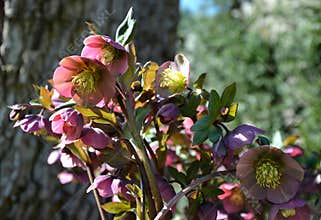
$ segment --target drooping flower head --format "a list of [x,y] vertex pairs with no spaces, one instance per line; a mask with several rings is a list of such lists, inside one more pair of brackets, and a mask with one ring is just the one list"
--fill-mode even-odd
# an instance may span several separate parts
[[170,124],[176,121],[179,116],[180,113],[178,108],[175,104],[171,103],[170,103],[163,106],[158,110],[157,115],[160,119],[160,121],[164,124]]
[[114,96],[115,92],[115,79],[105,66],[99,62],[88,58],[77,56],[69,56],[61,60],[59,64],[60,65],[55,71],[53,77],[53,87],[58,91],[60,95],[69,98],[73,98],[78,104],[83,105],[95,105],[102,101],[106,101],[110,98]]
[[310,210],[306,202],[303,200],[296,198],[295,198],[286,203],[273,205],[269,213],[269,220],[303,220],[310,219]]
[[111,73],[116,74],[123,74],[128,68],[128,54],[124,47],[117,43],[113,41],[110,37],[102,35],[89,35],[84,41],[85,46],[82,51],[81,56],[97,60],[105,65]]
[[62,141],[66,144],[72,143],[80,138],[84,123],[84,121],[83,117],[79,112],[72,108],[64,108],[54,113],[49,119],[51,122],[51,127],[53,132],[57,134],[62,134]]
[[242,155],[237,165],[236,172],[237,177],[240,179],[243,193],[247,196],[257,199],[266,199],[271,202],[276,203],[283,203],[288,201],[294,197],[304,176],[304,171],[296,161],[279,149],[271,146],[259,146],[261,147],[256,147],[249,150]]
[[31,133],[39,131],[46,128],[46,126],[48,123],[48,119],[47,119],[40,115],[33,115],[29,114],[31,115],[26,115],[21,119],[15,122],[14,127],[16,127],[20,126],[21,129],[25,132]]
[[238,184],[225,183],[221,185],[220,185],[219,189],[223,190],[223,192],[225,192],[217,197],[221,200],[223,200],[223,205],[225,210],[228,214],[235,213],[236,213],[242,210],[245,204],[245,198],[240,188],[240,185]]
[[94,128],[89,126],[85,126],[82,131],[81,138],[81,139],[83,143],[96,149],[103,149],[107,147],[107,146],[111,144],[111,140],[109,136],[102,130],[99,128]]
[[233,150],[239,149],[240,148],[246,145],[252,144],[256,136],[256,134],[264,134],[264,131],[254,126],[244,124],[237,127],[232,131],[227,134],[224,139],[225,146],[230,149]]
[[174,62],[170,61],[168,61],[162,64],[159,68],[157,72],[156,79],[156,85],[157,93],[161,96],[166,97],[171,95],[174,94],[183,92],[189,82],[190,66],[189,62],[186,57],[182,54],[177,54],[174,59]]

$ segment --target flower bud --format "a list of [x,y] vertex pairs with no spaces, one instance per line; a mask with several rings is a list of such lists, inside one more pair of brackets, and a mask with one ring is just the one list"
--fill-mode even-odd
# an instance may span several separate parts
[[46,127],[46,123],[48,123],[44,117],[39,115],[26,115],[25,117],[20,120],[19,120],[14,124],[14,128],[15,127],[21,126],[19,127],[25,132],[32,133],[40,130],[45,128]]
[[98,128],[88,127],[84,127],[82,131],[81,139],[83,142],[83,143],[96,149],[103,149],[107,147],[111,144],[111,140],[109,136],[102,130]]
[[176,121],[179,116],[180,113],[178,107],[174,104],[170,103],[161,107],[157,113],[157,115],[160,119],[160,121],[164,124],[170,124]]

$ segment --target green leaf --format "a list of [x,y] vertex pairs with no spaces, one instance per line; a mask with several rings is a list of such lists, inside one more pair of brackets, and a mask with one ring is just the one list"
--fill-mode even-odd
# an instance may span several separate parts
[[184,186],[182,187],[186,186],[187,183],[185,174],[181,172],[180,172],[176,169],[170,166],[168,166],[167,169],[171,177],[181,184],[182,185]]
[[207,139],[208,135],[208,130],[206,129],[207,130],[196,131],[193,136],[193,141],[192,145],[199,145],[201,144]]
[[207,73],[206,75],[206,73],[202,73],[195,82],[194,85],[195,88],[198,89],[202,89],[203,87],[204,82],[206,78]]
[[235,82],[225,88],[222,94],[221,101],[221,103],[223,107],[227,107],[231,105],[234,100],[234,98],[236,94],[236,84]]
[[73,154],[74,155],[84,162],[87,163],[90,161],[90,158],[87,152],[83,149],[82,150],[82,145],[84,145],[80,142],[76,142],[74,143],[67,146],[67,147]]
[[136,21],[133,17],[133,8],[131,7],[128,12],[127,15],[120,25],[118,27],[116,33],[116,42],[117,42],[124,46],[125,45],[131,42],[134,37],[134,34],[136,25]]
[[221,108],[222,107],[220,98],[216,90],[211,90],[209,98],[208,109],[208,113],[212,120],[212,122],[216,119],[220,112]]
[[196,161],[193,161],[188,168],[186,172],[188,175],[187,174],[187,179],[190,181],[198,176],[198,171],[200,167],[200,163],[197,159]]
[[100,206],[107,212],[113,214],[119,214],[127,211],[131,209],[130,203],[127,201],[123,201],[121,202],[109,202],[102,205]]
[[82,113],[82,115],[91,119],[95,122],[97,123],[106,124],[114,124],[117,122],[116,115],[112,112],[108,112],[98,108],[86,108],[78,106],[75,106],[74,108],[81,113]]
[[183,116],[187,117],[191,117],[192,118],[197,112],[196,110],[201,101],[201,96],[195,93],[191,93],[185,100],[185,101],[184,105],[180,108],[180,110]]
[[111,166],[117,168],[121,168],[131,162],[131,156],[127,150],[126,146],[125,146],[119,142],[115,142],[117,143],[114,143],[114,148],[106,148],[100,151],[102,152],[101,156],[105,162],[109,164]]
[[213,126],[211,126],[208,132],[209,132],[208,135],[209,139],[212,143],[216,143],[219,139],[221,135],[222,137],[222,131],[219,127]]
[[148,105],[146,105],[146,106],[138,108],[137,110],[136,108],[136,117],[135,115],[137,125],[140,127],[143,125],[145,119],[150,112],[151,111],[151,107]]
[[233,103],[233,105],[232,103],[230,107],[229,105],[229,112],[225,120],[223,121],[228,122],[233,121],[235,119],[238,108],[238,104],[237,103]]
[[201,154],[200,167],[202,171],[202,173],[203,175],[209,173],[212,169],[213,167],[211,163],[211,153],[207,151],[202,151],[200,152]]
[[212,121],[210,116],[209,115],[205,115],[207,116],[204,116],[200,119],[191,127],[191,131],[199,131],[203,130],[208,129],[208,128],[212,123],[214,121]]

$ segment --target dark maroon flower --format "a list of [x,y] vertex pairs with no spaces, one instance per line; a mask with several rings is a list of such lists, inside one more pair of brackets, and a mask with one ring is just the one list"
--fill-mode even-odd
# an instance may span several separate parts
[[158,110],[157,115],[160,119],[160,121],[164,124],[170,124],[176,121],[179,116],[180,113],[178,108],[175,104],[171,103],[170,103],[163,106]]
[[286,203],[273,205],[269,213],[269,220],[306,220],[310,219],[310,210],[306,202],[300,199],[295,198]]
[[304,176],[304,171],[298,163],[288,155],[277,148],[269,146],[259,146],[261,147],[256,147],[249,150],[242,155],[236,167],[236,176],[240,179],[243,193],[247,196],[256,199],[266,199],[273,203],[283,203],[288,201],[294,197]]
[[39,115],[26,115],[25,117],[20,120],[19,120],[14,124],[14,128],[15,127],[21,126],[19,127],[25,132],[31,133],[36,132],[42,129],[45,129],[48,122],[48,119],[45,119],[43,116]]
[[217,210],[214,205],[210,202],[204,202],[199,208],[198,212],[197,213],[197,219],[204,220],[211,220],[216,219],[217,214]]
[[219,199],[223,201],[223,205],[225,210],[228,214],[235,213],[236,213],[242,210],[245,204],[245,198],[240,188],[240,185],[238,184],[225,183],[221,185],[220,185],[219,189],[223,190],[224,193],[218,196]]
[[238,149],[246,145],[252,144],[256,136],[256,134],[261,134],[265,133],[264,131],[254,126],[244,124],[239,126],[232,131],[227,134],[224,138],[224,142],[226,147],[233,150]]

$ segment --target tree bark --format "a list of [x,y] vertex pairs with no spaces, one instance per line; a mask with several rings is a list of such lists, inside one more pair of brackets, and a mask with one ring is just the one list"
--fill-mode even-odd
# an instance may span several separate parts
[[59,165],[50,166],[46,163],[52,144],[30,135],[24,134],[18,129],[12,129],[12,123],[8,119],[8,105],[30,101],[33,93],[32,84],[44,85],[51,76],[60,59],[67,55],[79,54],[82,47],[82,41],[88,32],[85,21],[93,22],[98,28],[99,32],[114,37],[115,29],[125,15],[130,6],[133,5],[137,21],[136,43],[139,60],[143,62],[152,59],[160,62],[173,58],[175,51],[176,30],[178,19],[178,0],[167,0],[163,1],[145,0],[136,1],[120,0],[67,0],[4,0],[0,0],[0,31],[2,35],[0,39],[1,46],[0,55],[0,99],[0,162],[0,219],[98,219],[98,213],[95,206],[93,196],[85,193],[87,186],[75,184],[61,185],[56,177],[61,169]]

